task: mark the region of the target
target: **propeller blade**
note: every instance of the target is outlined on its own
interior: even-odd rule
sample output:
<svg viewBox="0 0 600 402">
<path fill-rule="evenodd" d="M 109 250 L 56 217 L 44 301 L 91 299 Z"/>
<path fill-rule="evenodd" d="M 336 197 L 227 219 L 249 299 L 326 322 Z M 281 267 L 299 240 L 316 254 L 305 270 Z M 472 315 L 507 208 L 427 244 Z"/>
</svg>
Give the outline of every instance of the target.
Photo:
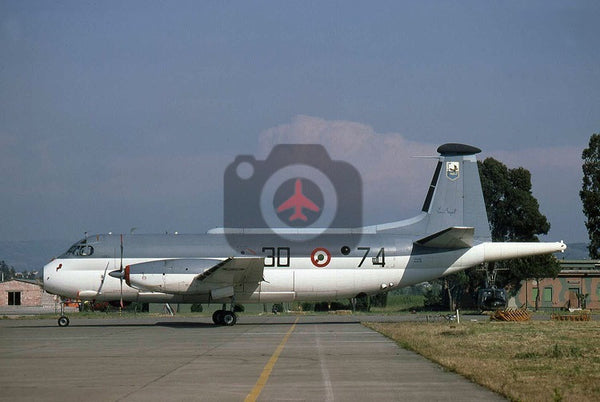
<svg viewBox="0 0 600 402">
<path fill-rule="evenodd" d="M 123 307 L 123 280 L 124 276 L 123 265 L 123 236 L 121 233 L 120 238 L 120 277 L 119 275 L 120 283 L 120 305 L 122 309 Z"/>
<path fill-rule="evenodd" d="M 100 285 L 97 292 L 99 294 L 101 294 L 101 291 L 106 278 L 107 270 L 109 266 L 109 265 L 108 261 L 104 271 L 103 276 L 102 274 Z"/>
</svg>

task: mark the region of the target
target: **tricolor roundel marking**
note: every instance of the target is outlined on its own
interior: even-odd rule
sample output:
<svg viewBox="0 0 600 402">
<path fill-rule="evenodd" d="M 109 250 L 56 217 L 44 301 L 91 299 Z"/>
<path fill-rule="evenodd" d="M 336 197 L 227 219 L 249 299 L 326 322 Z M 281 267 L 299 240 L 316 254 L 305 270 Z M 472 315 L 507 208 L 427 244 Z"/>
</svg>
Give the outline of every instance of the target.
<svg viewBox="0 0 600 402">
<path fill-rule="evenodd" d="M 331 255 L 329 251 L 325 248 L 318 247 L 314 249 L 311 254 L 311 261 L 315 267 L 321 268 L 327 266 L 331 260 Z"/>
</svg>

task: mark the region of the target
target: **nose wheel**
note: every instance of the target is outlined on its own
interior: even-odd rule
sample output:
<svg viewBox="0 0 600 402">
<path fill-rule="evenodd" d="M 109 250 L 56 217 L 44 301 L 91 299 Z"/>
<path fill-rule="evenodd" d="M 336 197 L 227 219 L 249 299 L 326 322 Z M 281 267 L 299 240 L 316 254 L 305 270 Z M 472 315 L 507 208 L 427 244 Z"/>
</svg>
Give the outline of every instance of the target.
<svg viewBox="0 0 600 402">
<path fill-rule="evenodd" d="M 61 308 L 60 314 L 61 314 L 59 318 L 58 319 L 58 326 L 63 327 L 65 327 L 69 325 L 70 321 L 68 317 L 66 315 L 65 317 L 64 308 L 64 302 L 61 298 L 60 305 L 60 310 Z"/>
</svg>

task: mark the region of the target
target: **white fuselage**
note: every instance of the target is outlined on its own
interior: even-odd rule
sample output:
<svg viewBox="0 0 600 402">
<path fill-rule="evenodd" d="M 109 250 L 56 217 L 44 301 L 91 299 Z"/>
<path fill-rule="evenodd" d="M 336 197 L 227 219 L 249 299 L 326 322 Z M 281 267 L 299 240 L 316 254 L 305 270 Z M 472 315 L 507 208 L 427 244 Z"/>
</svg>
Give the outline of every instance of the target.
<svg viewBox="0 0 600 402">
<path fill-rule="evenodd" d="M 274 258 L 264 268 L 262 281 L 234 284 L 235 300 L 239 302 L 272 302 L 330 300 L 355 297 L 360 294 L 373 294 L 419 283 L 447 275 L 489 261 L 562 251 L 566 246 L 562 243 L 493 243 L 485 242 L 472 247 L 450 250 L 433 250 L 426 252 L 408 252 L 403 255 L 394 247 L 385 247 L 385 264 L 376 258 L 375 251 L 359 255 L 332 255 L 326 266 L 317 266 L 309 254 L 286 257 L 284 267 L 279 267 Z M 163 256 L 136 258 L 119 258 L 116 252 L 112 257 L 97 258 L 93 256 L 61 257 L 53 260 L 44 267 L 44 286 L 47 291 L 66 297 L 84 300 L 110 301 L 122 298 L 127 301 L 148 302 L 182 302 L 194 303 L 229 300 L 229 296 L 219 300 L 216 292 L 211 295 L 210 289 L 191 291 L 160 291 L 164 289 L 177 289 L 176 283 L 187 283 L 193 280 L 194 274 L 141 275 L 135 284 L 129 286 L 123 281 L 108 275 L 111 271 L 118 270 L 125 266 L 172 258 Z M 204 256 L 197 259 L 209 258 L 219 260 L 227 259 L 227 255 Z"/>
</svg>

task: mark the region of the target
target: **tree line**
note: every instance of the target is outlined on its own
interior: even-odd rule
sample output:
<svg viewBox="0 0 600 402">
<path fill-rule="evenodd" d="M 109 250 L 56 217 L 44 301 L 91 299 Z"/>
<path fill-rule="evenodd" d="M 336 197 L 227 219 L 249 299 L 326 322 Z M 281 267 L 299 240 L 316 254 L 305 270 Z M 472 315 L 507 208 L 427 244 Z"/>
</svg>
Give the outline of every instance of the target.
<svg viewBox="0 0 600 402">
<path fill-rule="evenodd" d="M 8 265 L 3 259 L 0 263 L 0 280 L 6 281 L 14 279 L 20 279 L 35 280 L 38 274 L 38 271 L 30 271 L 32 272 L 27 271 L 19 272 L 15 271 L 14 267 Z"/>
</svg>

